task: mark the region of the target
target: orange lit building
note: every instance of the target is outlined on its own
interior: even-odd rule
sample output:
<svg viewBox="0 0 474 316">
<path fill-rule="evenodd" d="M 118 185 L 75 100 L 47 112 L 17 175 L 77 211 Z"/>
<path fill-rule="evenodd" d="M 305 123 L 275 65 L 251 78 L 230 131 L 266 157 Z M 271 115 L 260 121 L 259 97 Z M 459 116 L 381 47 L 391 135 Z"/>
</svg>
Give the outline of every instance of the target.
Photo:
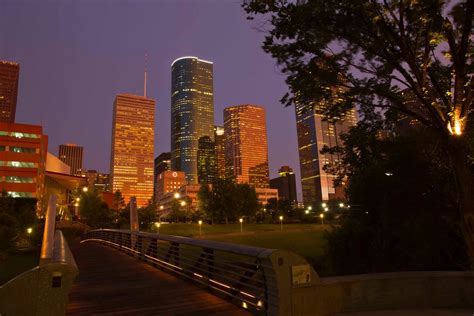
<svg viewBox="0 0 474 316">
<path fill-rule="evenodd" d="M 19 64 L 14 62 L 0 61 L 0 122 L 13 123 L 15 122 L 15 118 L 16 110 L 18 89 L 19 75 Z"/>
<path fill-rule="evenodd" d="M 186 184 L 186 177 L 184 171 L 171 171 L 167 170 L 157 175 L 156 184 L 156 189 L 155 194 L 157 201 L 161 199 L 166 193 L 174 192 L 178 190 L 182 186 Z"/>
<path fill-rule="evenodd" d="M 137 206 L 141 207 L 146 205 L 153 195 L 154 150 L 154 123 L 155 101 L 141 96 L 126 94 L 121 94 L 116 96 L 113 113 L 113 123 L 110 171 L 110 177 L 112 192 L 120 190 L 127 204 L 131 196 L 135 196 L 137 200 Z"/>
<path fill-rule="evenodd" d="M 5 190 L 11 197 L 25 197 L 41 199 L 44 191 L 44 185 L 45 169 L 48 141 L 48 137 L 43 135 L 42 126 L 10 123 L 0 123 L 0 191 Z"/>
<path fill-rule="evenodd" d="M 77 176 L 83 176 L 84 174 L 82 167 L 83 159 L 83 147 L 75 144 L 64 144 L 59 146 L 59 159 L 68 165 L 69 165 L 71 169 L 70 174 Z"/>
<path fill-rule="evenodd" d="M 269 180 L 268 155 L 266 128 L 265 109 L 257 105 L 246 104 L 229 107 L 224 110 L 225 157 L 226 161 L 226 171 L 227 175 L 235 178 L 237 183 L 247 183 L 257 188 L 269 188 Z"/>
</svg>

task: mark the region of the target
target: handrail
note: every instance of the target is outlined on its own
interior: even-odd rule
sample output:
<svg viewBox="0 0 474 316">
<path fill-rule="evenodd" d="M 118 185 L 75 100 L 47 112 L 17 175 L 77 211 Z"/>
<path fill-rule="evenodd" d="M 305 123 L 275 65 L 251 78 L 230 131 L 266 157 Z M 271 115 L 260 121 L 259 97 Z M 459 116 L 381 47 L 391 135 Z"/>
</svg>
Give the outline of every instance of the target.
<svg viewBox="0 0 474 316">
<path fill-rule="evenodd" d="M 126 230 L 108 229 L 100 229 L 86 232 L 83 237 L 83 242 L 91 241 L 103 243 L 149 263 L 167 272 L 173 273 L 199 284 L 233 303 L 254 313 L 276 315 L 285 315 L 290 307 L 287 299 L 291 281 L 291 264 L 308 264 L 305 260 L 287 251 L 246 246 L 214 241 L 167 235 Z M 317 274 L 310 268 L 313 281 L 318 279 Z"/>
</svg>

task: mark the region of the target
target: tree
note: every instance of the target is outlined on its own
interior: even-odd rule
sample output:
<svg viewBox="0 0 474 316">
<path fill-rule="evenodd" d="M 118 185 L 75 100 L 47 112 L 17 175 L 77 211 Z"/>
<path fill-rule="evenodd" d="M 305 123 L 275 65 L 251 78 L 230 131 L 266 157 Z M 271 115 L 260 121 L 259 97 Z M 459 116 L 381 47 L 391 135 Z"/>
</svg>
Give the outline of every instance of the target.
<svg viewBox="0 0 474 316">
<path fill-rule="evenodd" d="M 113 197 L 113 205 L 112 209 L 116 211 L 121 211 L 126 206 L 125 201 L 120 190 L 116 190 Z"/>
<path fill-rule="evenodd" d="M 248 184 L 236 184 L 235 189 L 235 195 L 234 193 L 235 202 L 236 216 L 240 218 L 244 216 L 249 217 L 254 217 L 261 206 L 258 201 L 258 198 L 255 189 Z"/>
<path fill-rule="evenodd" d="M 113 212 L 109 209 L 107 205 L 102 199 L 100 195 L 97 190 L 90 190 L 86 192 L 82 192 L 79 203 L 80 216 L 86 223 L 92 227 L 97 228 L 108 228 L 112 227 L 113 223 L 114 216 Z"/>
<path fill-rule="evenodd" d="M 158 215 L 156 209 L 156 204 L 151 200 L 150 199 L 147 206 L 142 208 L 138 209 L 138 217 L 140 229 L 146 230 L 150 230 L 154 224 L 154 223 L 158 221 Z"/>
<path fill-rule="evenodd" d="M 456 187 L 456 202 L 463 219 L 463 235 L 469 253 L 472 269 L 474 269 L 474 192 L 472 168 L 472 144 L 467 137 L 473 123 L 471 111 L 474 97 L 473 56 L 474 52 L 472 40 L 474 1 L 422 1 L 369 1 L 365 0 L 343 1 L 302 1 L 276 0 L 262 1 L 254 0 L 246 2 L 242 5 L 252 19 L 259 15 L 270 16 L 271 27 L 264 41 L 263 49 L 277 59 L 278 64 L 282 66 L 290 92 L 282 98 L 282 102 L 287 105 L 297 102 L 308 105 L 309 111 L 315 104 L 325 104 L 317 110 L 329 118 L 337 118 L 357 104 L 366 115 L 389 109 L 416 119 L 434 133 L 439 140 L 450 167 L 450 176 L 454 179 Z M 412 106 L 414 100 L 417 106 Z"/>
</svg>

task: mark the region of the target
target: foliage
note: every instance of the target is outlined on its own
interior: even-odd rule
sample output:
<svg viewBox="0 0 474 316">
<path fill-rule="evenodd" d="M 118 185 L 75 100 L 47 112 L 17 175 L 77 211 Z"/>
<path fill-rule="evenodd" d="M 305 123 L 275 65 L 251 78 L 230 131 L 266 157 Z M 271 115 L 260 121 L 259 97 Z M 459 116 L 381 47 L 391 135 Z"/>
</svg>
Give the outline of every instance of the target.
<svg viewBox="0 0 474 316">
<path fill-rule="evenodd" d="M 202 184 L 198 193 L 199 205 L 198 203 L 199 210 L 205 214 L 206 218 L 212 222 L 234 222 L 243 217 L 254 217 L 260 208 L 255 189 L 247 184 L 236 184 L 233 179 L 216 179 L 211 188 L 206 184 Z"/>
<path fill-rule="evenodd" d="M 275 57 L 287 79 L 290 92 L 283 97 L 282 102 L 287 105 L 295 103 L 301 104 L 331 120 L 343 118 L 345 113 L 357 105 L 365 118 L 388 110 L 414 119 L 427 128 L 439 142 L 441 163 L 449 167 L 450 171 L 447 176 L 454 179 L 454 193 L 452 199 L 462 217 L 457 219 L 462 223 L 463 236 L 470 258 L 470 266 L 474 270 L 474 188 L 472 140 L 467 138 L 472 130 L 472 109 L 474 97 L 474 66 L 473 23 L 474 1 L 428 1 L 370 1 L 364 0 L 342 1 L 306 1 L 272 0 L 266 1 L 252 0 L 244 2 L 243 6 L 251 20 L 258 16 L 269 18 L 262 24 L 269 28 L 262 48 Z M 429 179 L 429 175 L 418 173 L 418 176 Z"/>
<path fill-rule="evenodd" d="M 116 190 L 113 197 L 113 205 L 112 209 L 120 212 L 120 211 L 124 209 L 126 205 L 125 202 L 125 201 L 120 190 Z"/>
<path fill-rule="evenodd" d="M 140 230 L 147 230 L 151 229 L 154 224 L 154 223 L 158 221 L 158 214 L 156 210 L 156 204 L 152 201 L 150 199 L 147 206 L 138 209 L 138 217 Z"/>
<path fill-rule="evenodd" d="M 13 247 L 15 243 L 21 239 L 24 240 L 31 240 L 31 236 L 27 236 L 26 229 L 32 227 L 30 228 L 36 227 L 36 199 L 22 198 L 17 198 L 17 199 L 10 197 L 4 190 L 0 197 L 0 252 L 7 250 Z"/>
<path fill-rule="evenodd" d="M 266 211 L 271 215 L 272 220 L 278 220 L 279 216 L 283 216 L 287 220 L 301 220 L 303 213 L 301 210 L 294 208 L 292 204 L 289 200 L 282 198 L 278 199 L 274 198 L 270 198 L 265 206 Z"/>
<path fill-rule="evenodd" d="M 80 218 L 84 221 L 90 226 L 96 228 L 112 228 L 114 219 L 114 214 L 108 207 L 97 190 L 93 190 L 89 190 L 86 192 L 82 192 L 80 196 L 79 207 L 79 212 Z"/>
<path fill-rule="evenodd" d="M 453 201 L 455 185 L 452 180 L 448 166 L 442 164 L 441 155 L 437 140 L 427 131 L 419 130 L 409 137 L 379 138 L 376 126 L 362 122 L 344 137 L 344 147 L 342 151 L 342 163 L 350 179 L 347 191 L 351 208 L 341 225 L 326 234 L 327 246 L 325 257 L 327 261 L 327 268 L 336 274 L 415 270 L 455 270 L 467 268 L 469 264 L 461 233 L 460 216 Z"/>
</svg>

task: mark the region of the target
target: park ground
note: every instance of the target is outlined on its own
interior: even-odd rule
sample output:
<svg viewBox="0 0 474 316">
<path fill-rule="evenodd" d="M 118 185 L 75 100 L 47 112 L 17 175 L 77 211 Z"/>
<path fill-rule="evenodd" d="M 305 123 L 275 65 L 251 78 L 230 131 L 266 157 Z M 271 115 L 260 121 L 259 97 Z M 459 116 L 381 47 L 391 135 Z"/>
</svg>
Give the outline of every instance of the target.
<svg viewBox="0 0 474 316">
<path fill-rule="evenodd" d="M 242 224 L 242 233 L 240 224 L 233 224 L 211 225 L 203 224 L 201 228 L 201 237 L 199 234 L 199 225 L 195 223 L 188 224 L 161 224 L 159 233 L 164 234 L 191 237 L 232 243 L 265 248 L 289 250 L 303 257 L 316 267 L 320 261 L 323 253 L 324 243 L 323 235 L 325 230 L 329 229 L 329 225 L 307 224 L 274 224 Z"/>
</svg>

